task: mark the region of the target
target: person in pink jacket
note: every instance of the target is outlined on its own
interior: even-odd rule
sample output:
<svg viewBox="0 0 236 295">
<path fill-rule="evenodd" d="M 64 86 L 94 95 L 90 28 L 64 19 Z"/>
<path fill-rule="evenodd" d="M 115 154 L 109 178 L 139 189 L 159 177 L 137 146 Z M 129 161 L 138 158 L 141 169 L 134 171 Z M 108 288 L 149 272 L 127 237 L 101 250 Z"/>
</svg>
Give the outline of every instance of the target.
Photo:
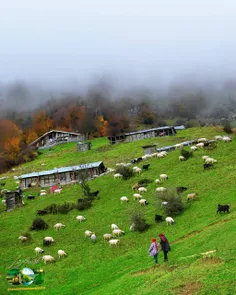
<svg viewBox="0 0 236 295">
<path fill-rule="evenodd" d="M 152 238 L 152 242 L 149 249 L 149 256 L 153 256 L 154 258 L 155 263 L 158 264 L 158 252 L 159 254 L 158 249 L 158 245 L 155 238 Z"/>
</svg>

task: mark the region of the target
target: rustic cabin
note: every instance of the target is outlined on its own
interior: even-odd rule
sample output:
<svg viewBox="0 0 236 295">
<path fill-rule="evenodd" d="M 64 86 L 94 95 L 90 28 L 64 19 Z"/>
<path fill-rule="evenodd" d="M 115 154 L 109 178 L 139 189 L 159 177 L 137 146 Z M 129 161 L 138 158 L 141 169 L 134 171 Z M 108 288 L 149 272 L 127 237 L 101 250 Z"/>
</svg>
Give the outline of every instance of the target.
<svg viewBox="0 0 236 295">
<path fill-rule="evenodd" d="M 77 145 L 77 150 L 78 152 L 82 152 L 90 150 L 92 146 L 91 142 L 79 142 Z"/>
<path fill-rule="evenodd" d="M 30 187 L 34 184 L 34 186 L 43 187 L 48 187 L 54 185 L 59 185 L 57 184 L 63 185 L 73 183 L 79 181 L 84 178 L 89 179 L 93 178 L 95 175 L 99 175 L 107 170 L 106 169 L 102 161 L 97 162 L 75 166 L 66 167 L 50 170 L 25 174 L 18 177 L 20 181 L 20 185 L 21 189 L 24 189 Z"/>
<path fill-rule="evenodd" d="M 113 144 L 120 142 L 131 142 L 147 138 L 157 137 L 166 136 L 172 136 L 176 135 L 176 132 L 174 127 L 164 126 L 165 127 L 160 127 L 144 130 L 142 130 L 134 132 L 126 133 L 122 135 L 113 136 L 109 136 L 108 139 L 112 145 Z"/>
<path fill-rule="evenodd" d="M 144 155 L 156 153 L 156 144 L 152 144 L 154 145 L 147 145 L 142 147 L 144 152 Z"/>
<path fill-rule="evenodd" d="M 84 141 L 86 136 L 82 134 L 73 132 L 69 132 L 56 130 L 52 130 L 44 134 L 34 141 L 29 144 L 29 146 L 33 146 L 39 148 L 45 148 L 53 146 L 61 143 L 70 142 Z"/>
<path fill-rule="evenodd" d="M 22 196 L 20 192 L 18 191 L 9 191 L 11 192 L 6 192 L 6 209 L 8 212 L 15 209 L 16 208 L 23 206 L 22 200 Z"/>
</svg>

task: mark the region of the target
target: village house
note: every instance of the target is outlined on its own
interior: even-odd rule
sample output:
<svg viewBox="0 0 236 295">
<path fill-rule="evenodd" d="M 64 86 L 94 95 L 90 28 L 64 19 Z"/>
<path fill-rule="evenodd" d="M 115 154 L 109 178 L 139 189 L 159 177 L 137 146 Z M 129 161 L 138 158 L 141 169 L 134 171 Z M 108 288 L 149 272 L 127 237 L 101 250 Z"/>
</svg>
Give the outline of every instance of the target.
<svg viewBox="0 0 236 295">
<path fill-rule="evenodd" d="M 80 141 L 84 141 L 86 138 L 86 136 L 82 134 L 73 132 L 62 131 L 56 130 L 52 130 L 44 134 L 29 144 L 29 146 L 33 146 L 37 148 L 43 148 L 52 146 L 56 145 L 60 143 L 70 142 L 74 141 L 75 142 Z"/>
<path fill-rule="evenodd" d="M 102 161 L 96 162 L 85 164 L 75 166 L 65 167 L 49 170 L 39 172 L 35 172 L 19 176 L 21 190 L 33 186 L 44 187 L 48 187 L 54 185 L 59 185 L 57 184 L 63 185 L 72 183 L 77 182 L 84 178 L 89 179 L 93 178 L 95 175 L 99 175 L 107 170 L 106 169 Z"/>
</svg>

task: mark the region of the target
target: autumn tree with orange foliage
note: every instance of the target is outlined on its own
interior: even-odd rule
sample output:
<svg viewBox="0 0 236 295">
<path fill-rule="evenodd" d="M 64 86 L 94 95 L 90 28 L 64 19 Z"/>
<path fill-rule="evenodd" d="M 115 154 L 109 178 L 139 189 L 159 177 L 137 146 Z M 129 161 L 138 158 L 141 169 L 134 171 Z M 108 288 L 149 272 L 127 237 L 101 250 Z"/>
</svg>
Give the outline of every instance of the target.
<svg viewBox="0 0 236 295">
<path fill-rule="evenodd" d="M 102 136 L 107 136 L 108 121 L 104 119 L 105 118 L 101 115 L 98 115 L 96 119 L 97 119 L 96 122 L 96 126 L 100 135 L 100 136 L 104 137 Z"/>
<path fill-rule="evenodd" d="M 9 159 L 13 161 L 16 160 L 18 153 L 19 155 L 20 149 L 20 142 L 19 138 L 15 137 L 14 137 L 10 139 L 4 144 L 4 150 Z"/>
<path fill-rule="evenodd" d="M 33 130 L 31 130 L 33 129 L 29 130 L 26 136 L 26 143 L 29 144 L 38 138 L 38 137 L 37 133 Z"/>
<path fill-rule="evenodd" d="M 48 117 L 46 116 L 46 112 L 43 110 L 33 115 L 33 123 L 32 130 L 37 133 L 38 136 L 40 136 L 52 129 L 53 125 L 53 124 L 52 120 Z"/>
<path fill-rule="evenodd" d="M 5 148 L 5 144 L 7 144 L 13 138 L 20 138 L 21 133 L 19 129 L 16 125 L 16 124 L 9 120 L 7 120 L 3 119 L 5 120 L 0 120 L 0 152 L 4 152 Z"/>
</svg>

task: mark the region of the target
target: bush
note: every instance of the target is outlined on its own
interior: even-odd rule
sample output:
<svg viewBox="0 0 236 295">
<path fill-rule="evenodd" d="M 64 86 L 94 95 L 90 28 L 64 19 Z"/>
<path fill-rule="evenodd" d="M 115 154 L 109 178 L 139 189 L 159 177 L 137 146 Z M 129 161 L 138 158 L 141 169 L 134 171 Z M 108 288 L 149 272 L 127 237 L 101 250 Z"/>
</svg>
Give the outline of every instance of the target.
<svg viewBox="0 0 236 295">
<path fill-rule="evenodd" d="M 223 131 L 229 134 L 232 133 L 232 128 L 230 122 L 226 121 L 224 124 L 223 130 L 225 130 Z"/>
<path fill-rule="evenodd" d="M 138 181 L 138 185 L 145 186 L 149 185 L 148 184 L 153 182 L 154 181 L 146 178 L 144 179 L 142 179 Z"/>
<path fill-rule="evenodd" d="M 134 176 L 134 173 L 132 169 L 128 167 L 118 167 L 115 172 L 116 173 L 121 173 L 119 174 L 123 175 L 123 179 L 126 180 Z"/>
<path fill-rule="evenodd" d="M 181 150 L 181 154 L 186 160 L 190 158 L 191 156 L 192 158 L 193 153 L 190 151 L 188 151 L 183 148 Z"/>
<path fill-rule="evenodd" d="M 48 228 L 50 226 L 41 218 L 38 217 L 34 219 L 32 225 L 30 229 L 33 230 L 44 230 Z"/>
<path fill-rule="evenodd" d="M 44 210 L 48 212 L 48 213 L 57 214 L 58 213 L 57 210 L 57 205 L 54 203 L 51 204 L 47 207 L 42 210 Z"/>
<path fill-rule="evenodd" d="M 75 204 L 74 203 L 70 203 L 64 202 L 64 204 L 58 205 L 57 206 L 57 212 L 62 214 L 66 214 L 75 208 Z"/>
<path fill-rule="evenodd" d="M 169 203 L 163 207 L 163 209 L 166 215 L 169 216 L 175 216 L 181 213 L 184 209 L 184 205 L 181 198 L 177 193 L 175 188 L 171 189 L 169 189 L 169 190 L 158 195 L 158 199 L 162 202 L 164 201 Z"/>
<path fill-rule="evenodd" d="M 149 225 L 147 224 L 142 212 L 133 211 L 135 212 L 131 212 L 131 223 L 134 224 L 135 224 L 134 229 L 134 230 L 138 232 L 142 232 L 148 229 L 149 227 Z"/>
<path fill-rule="evenodd" d="M 75 207 L 76 209 L 81 211 L 89 208 L 92 206 L 92 202 L 89 200 L 85 200 L 85 201 L 78 203 Z"/>
</svg>

